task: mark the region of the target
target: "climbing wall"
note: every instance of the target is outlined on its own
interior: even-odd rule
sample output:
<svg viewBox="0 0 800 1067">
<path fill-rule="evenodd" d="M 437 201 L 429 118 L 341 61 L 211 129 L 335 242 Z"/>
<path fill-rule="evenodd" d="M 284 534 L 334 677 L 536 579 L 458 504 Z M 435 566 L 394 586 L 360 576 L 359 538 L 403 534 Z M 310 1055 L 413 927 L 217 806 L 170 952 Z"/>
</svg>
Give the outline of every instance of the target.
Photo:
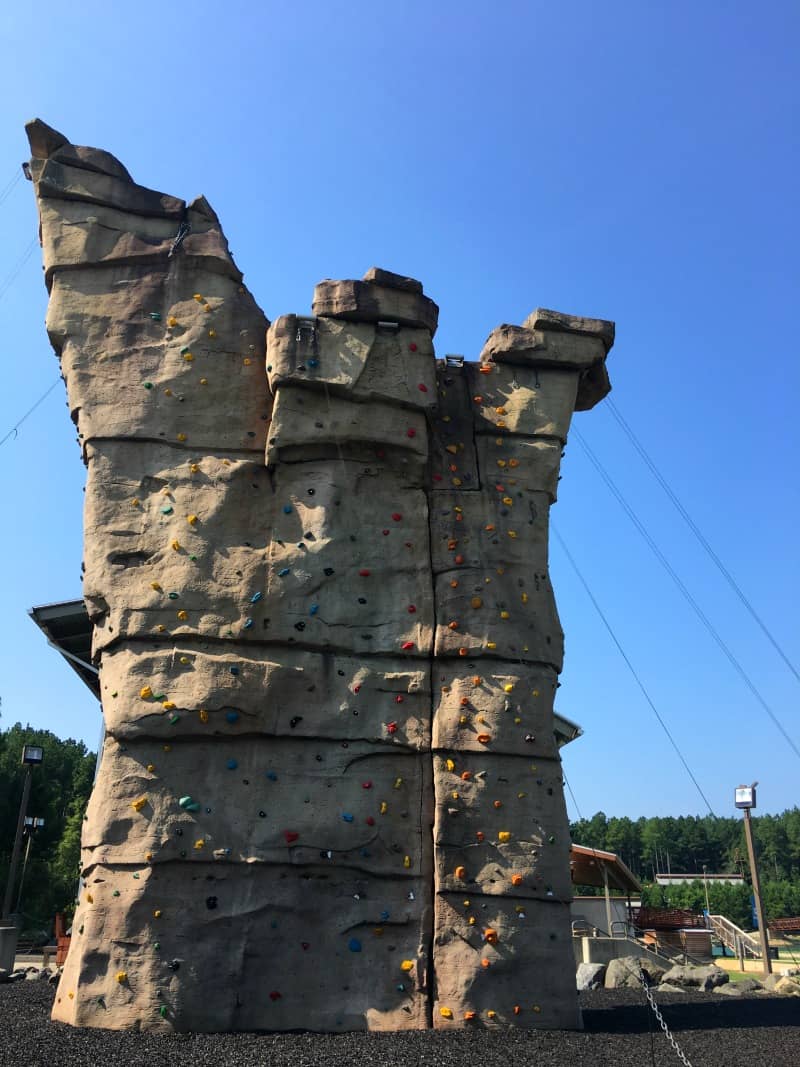
<svg viewBox="0 0 800 1067">
<path fill-rule="evenodd" d="M 432 346 L 439 311 L 417 281 L 373 268 L 361 280 L 320 282 L 308 316 L 286 315 L 269 324 L 243 285 L 214 212 L 203 197 L 189 204 L 136 185 L 112 155 L 76 146 L 38 120 L 28 125 L 50 301 L 46 326 L 62 367 L 86 468 L 84 595 L 92 620 L 107 734 L 82 839 L 83 888 L 53 1017 L 78 1026 L 180 1030 L 395 1029 L 464 1026 L 579 1026 L 569 928 L 568 830 L 551 714 L 563 643 L 547 572 L 548 515 L 572 410 L 594 404 L 608 389 L 604 365 L 613 325 L 539 311 L 521 327 L 501 327 L 490 336 L 478 364 L 437 365 Z"/>
</svg>

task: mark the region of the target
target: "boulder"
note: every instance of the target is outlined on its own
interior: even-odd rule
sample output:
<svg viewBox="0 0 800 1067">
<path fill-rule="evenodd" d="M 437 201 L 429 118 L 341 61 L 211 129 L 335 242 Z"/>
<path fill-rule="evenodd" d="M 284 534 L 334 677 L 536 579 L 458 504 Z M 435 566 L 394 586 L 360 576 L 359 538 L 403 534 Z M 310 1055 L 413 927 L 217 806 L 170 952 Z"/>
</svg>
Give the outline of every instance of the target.
<svg viewBox="0 0 800 1067">
<path fill-rule="evenodd" d="M 576 980 L 578 991 L 582 991 L 591 990 L 603 987 L 606 969 L 606 965 L 601 963 L 591 963 L 583 962 L 578 965 Z"/>
<path fill-rule="evenodd" d="M 762 990 L 762 985 L 757 979 L 747 978 L 743 980 L 735 983 L 736 988 L 743 993 L 750 993 L 760 991 Z M 734 982 L 729 984 L 734 985 Z"/>
<path fill-rule="evenodd" d="M 641 989 L 642 983 L 639 968 L 640 960 L 642 966 L 645 970 L 651 966 L 650 961 L 646 956 L 620 956 L 619 959 L 612 959 L 606 970 L 606 989 Z"/>
<path fill-rule="evenodd" d="M 795 996 L 800 997 L 800 984 L 789 977 L 783 977 L 779 978 L 774 988 L 775 993 L 782 996 Z"/>
<path fill-rule="evenodd" d="M 698 966 L 686 964 L 688 965 L 676 965 L 666 972 L 663 977 L 665 981 L 686 988 L 697 988 L 707 991 L 729 982 L 728 973 L 715 965 Z"/>
<path fill-rule="evenodd" d="M 737 984 L 729 983 L 714 987 L 712 991 L 717 994 L 734 997 L 741 997 L 745 991 L 741 989 Z"/>
<path fill-rule="evenodd" d="M 666 994 L 682 994 L 686 991 L 679 986 L 670 983 L 662 982 L 658 988 L 659 995 L 663 993 Z"/>
</svg>

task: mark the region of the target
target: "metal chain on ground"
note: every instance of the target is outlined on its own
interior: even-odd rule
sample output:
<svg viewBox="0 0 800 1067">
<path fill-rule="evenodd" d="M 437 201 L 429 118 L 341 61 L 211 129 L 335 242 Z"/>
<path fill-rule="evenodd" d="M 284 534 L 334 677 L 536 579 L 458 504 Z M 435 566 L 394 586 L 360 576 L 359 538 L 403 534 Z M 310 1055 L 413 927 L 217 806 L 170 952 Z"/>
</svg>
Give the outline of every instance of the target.
<svg viewBox="0 0 800 1067">
<path fill-rule="evenodd" d="M 639 960 L 639 979 L 650 1007 L 655 1015 L 658 1022 L 666 1038 L 672 1047 L 678 1057 L 685 1067 L 692 1067 L 691 1063 L 676 1041 L 665 1021 L 655 1000 L 641 965 L 641 960 Z"/>
</svg>

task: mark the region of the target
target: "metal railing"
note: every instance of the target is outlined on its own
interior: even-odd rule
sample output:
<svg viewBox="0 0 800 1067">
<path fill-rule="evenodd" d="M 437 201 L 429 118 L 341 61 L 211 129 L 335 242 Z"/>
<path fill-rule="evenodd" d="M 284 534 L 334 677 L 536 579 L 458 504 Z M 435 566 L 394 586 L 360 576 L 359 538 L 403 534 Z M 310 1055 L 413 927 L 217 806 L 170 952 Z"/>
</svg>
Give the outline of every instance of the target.
<svg viewBox="0 0 800 1067">
<path fill-rule="evenodd" d="M 752 935 L 745 932 L 730 920 L 721 915 L 708 915 L 708 920 L 713 933 L 725 947 L 729 949 L 740 959 L 746 956 L 760 959 L 762 954 L 759 939 Z"/>
</svg>

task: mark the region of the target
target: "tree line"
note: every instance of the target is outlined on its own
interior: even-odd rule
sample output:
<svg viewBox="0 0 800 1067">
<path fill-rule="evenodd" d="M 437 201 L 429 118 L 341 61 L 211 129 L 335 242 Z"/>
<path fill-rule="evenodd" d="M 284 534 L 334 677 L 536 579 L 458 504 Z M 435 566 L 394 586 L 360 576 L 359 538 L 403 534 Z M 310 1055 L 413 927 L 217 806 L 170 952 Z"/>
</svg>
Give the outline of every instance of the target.
<svg viewBox="0 0 800 1067">
<path fill-rule="evenodd" d="M 707 890 L 710 912 L 726 916 L 744 929 L 752 929 L 750 874 L 742 817 L 691 816 L 638 818 L 610 817 L 599 811 L 589 819 L 578 820 L 570 825 L 573 843 L 616 853 L 643 884 L 642 901 L 643 905 L 688 908 L 699 914 L 705 906 Z M 762 884 L 762 896 L 767 920 L 800 916 L 800 808 L 795 807 L 776 815 L 754 813 L 752 824 Z M 697 877 L 685 885 L 658 886 L 656 873 L 693 874 Z M 707 874 L 736 873 L 744 876 L 745 884 L 725 885 L 704 880 L 704 866 Z"/>
</svg>

